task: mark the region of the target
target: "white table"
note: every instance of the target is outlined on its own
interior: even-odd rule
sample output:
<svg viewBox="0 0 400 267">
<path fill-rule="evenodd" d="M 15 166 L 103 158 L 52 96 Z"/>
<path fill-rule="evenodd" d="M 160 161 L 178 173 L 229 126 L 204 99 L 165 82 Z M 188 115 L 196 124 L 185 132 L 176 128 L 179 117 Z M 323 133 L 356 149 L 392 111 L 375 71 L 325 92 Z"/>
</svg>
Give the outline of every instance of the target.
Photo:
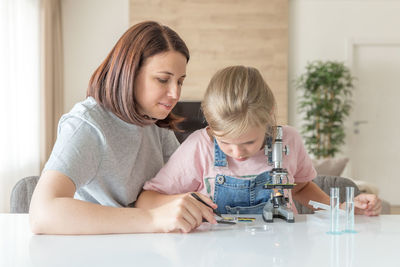
<svg viewBox="0 0 400 267">
<path fill-rule="evenodd" d="M 199 229 L 192 233 L 104 235 L 84 236 L 56 236 L 34 235 L 30 232 L 27 214 L 0 214 L 0 267 L 21 266 L 72 266 L 219 266 L 292 266 L 328 266 L 332 267 L 353 266 L 367 267 L 400 266 L 400 215 L 384 215 L 377 217 L 356 216 L 356 226 L 357 234 L 330 235 L 326 233 L 329 229 L 329 219 L 322 219 L 317 215 L 297 215 L 295 223 L 290 224 L 278 219 L 273 224 L 264 224 L 261 218 L 257 218 L 257 223 L 245 227 L 246 223 L 233 226 L 203 224 Z"/>
</svg>

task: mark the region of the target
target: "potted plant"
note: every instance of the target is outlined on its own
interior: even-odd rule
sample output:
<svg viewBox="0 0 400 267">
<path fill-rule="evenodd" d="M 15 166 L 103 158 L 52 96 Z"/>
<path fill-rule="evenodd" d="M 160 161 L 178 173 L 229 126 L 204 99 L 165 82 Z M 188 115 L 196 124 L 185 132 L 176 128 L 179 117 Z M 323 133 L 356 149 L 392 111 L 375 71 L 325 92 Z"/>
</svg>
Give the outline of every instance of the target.
<svg viewBox="0 0 400 267">
<path fill-rule="evenodd" d="M 328 61 L 314 61 L 307 64 L 305 73 L 300 76 L 296 81 L 296 87 L 302 91 L 303 93 L 299 101 L 299 111 L 304 114 L 304 122 L 300 131 L 305 139 L 305 143 L 309 153 L 315 156 L 316 159 L 327 158 L 332 158 L 340 151 L 340 147 L 344 144 L 345 136 L 344 121 L 348 116 L 351 109 L 351 98 L 354 78 L 351 74 L 349 69 L 342 62 Z"/>
</svg>

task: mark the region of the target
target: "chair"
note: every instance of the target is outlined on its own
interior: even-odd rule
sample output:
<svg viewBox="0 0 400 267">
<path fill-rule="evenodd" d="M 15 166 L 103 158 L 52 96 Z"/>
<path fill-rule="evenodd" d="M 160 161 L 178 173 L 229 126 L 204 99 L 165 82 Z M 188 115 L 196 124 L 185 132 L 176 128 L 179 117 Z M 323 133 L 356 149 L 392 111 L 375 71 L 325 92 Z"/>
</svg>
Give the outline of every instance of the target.
<svg viewBox="0 0 400 267">
<path fill-rule="evenodd" d="M 39 176 L 29 176 L 18 181 L 12 190 L 10 200 L 10 212 L 13 213 L 28 213 L 32 195 L 37 183 L 39 179 Z"/>
<path fill-rule="evenodd" d="M 345 200 L 345 193 L 346 195 L 345 187 L 353 187 L 355 188 L 354 192 L 354 196 L 356 196 L 360 194 L 361 193 L 359 189 L 355 183 L 351 180 L 347 178 L 336 176 L 318 176 L 312 181 L 315 183 L 329 196 L 330 194 L 330 188 L 333 187 L 339 187 L 340 189 L 340 194 L 339 199 L 340 203 L 344 202 Z M 297 209 L 299 214 L 311 214 L 314 212 L 309 208 L 304 206 L 294 200 L 294 203 Z"/>
</svg>

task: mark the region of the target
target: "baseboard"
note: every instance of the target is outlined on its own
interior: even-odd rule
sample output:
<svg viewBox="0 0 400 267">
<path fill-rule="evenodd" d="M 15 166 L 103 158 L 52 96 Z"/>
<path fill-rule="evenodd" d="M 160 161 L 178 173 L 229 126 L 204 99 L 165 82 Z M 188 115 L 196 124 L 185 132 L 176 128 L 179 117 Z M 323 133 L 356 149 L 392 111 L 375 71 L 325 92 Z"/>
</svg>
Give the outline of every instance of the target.
<svg viewBox="0 0 400 267">
<path fill-rule="evenodd" d="M 400 214 L 400 205 L 391 205 L 390 210 L 390 214 Z"/>
</svg>

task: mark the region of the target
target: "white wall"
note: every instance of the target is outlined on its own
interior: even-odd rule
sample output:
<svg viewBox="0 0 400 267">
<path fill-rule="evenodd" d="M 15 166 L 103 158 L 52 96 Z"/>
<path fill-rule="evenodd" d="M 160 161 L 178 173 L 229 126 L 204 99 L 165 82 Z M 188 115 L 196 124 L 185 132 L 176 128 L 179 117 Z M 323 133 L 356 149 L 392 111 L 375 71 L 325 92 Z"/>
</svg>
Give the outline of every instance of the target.
<svg viewBox="0 0 400 267">
<path fill-rule="evenodd" d="M 64 55 L 64 112 L 68 112 L 72 108 L 75 103 L 85 99 L 87 86 L 90 78 L 95 69 L 100 65 L 121 35 L 129 28 L 129 0 L 62 0 L 62 12 Z"/>
<path fill-rule="evenodd" d="M 397 41 L 397 46 L 400 42 L 400 0 L 362 0 L 358 1 L 346 0 L 289 0 L 290 11 L 289 32 L 289 102 L 289 123 L 299 128 L 301 124 L 301 115 L 296 110 L 296 100 L 298 96 L 292 81 L 305 71 L 305 65 L 311 60 L 331 60 L 342 61 L 350 64 L 351 52 L 348 45 L 349 40 L 357 41 L 368 40 L 376 43 Z M 399 187 L 398 171 L 393 163 L 398 157 L 392 157 L 380 146 L 376 149 L 374 145 L 382 141 L 398 149 L 400 145 L 396 138 L 381 138 L 370 131 L 364 131 L 363 136 L 370 135 L 370 141 L 363 143 L 364 147 L 373 159 L 368 161 L 363 161 L 361 165 L 355 165 L 355 159 L 360 159 L 360 155 L 354 154 L 360 150 L 350 142 L 352 134 L 350 126 L 353 120 L 348 119 L 347 124 L 347 146 L 343 147 L 343 154 L 351 158 L 343 176 L 356 178 L 370 182 L 379 188 L 381 197 L 388 200 L 395 205 L 400 203 L 397 191 L 390 189 Z M 383 174 L 377 175 L 372 174 L 356 176 L 357 171 L 364 170 L 366 166 L 375 166 L 374 171 L 380 168 L 389 169 L 390 175 Z M 395 134 L 395 127 L 399 123 L 393 124 L 397 119 L 391 119 L 384 115 L 380 120 L 387 119 L 386 125 L 393 125 L 384 130 Z M 353 97 L 354 106 L 359 106 L 365 99 Z M 376 79 L 385 73 L 379 73 L 387 70 L 379 69 L 372 73 Z M 368 126 L 377 128 L 376 123 L 372 124 L 372 116 Z M 382 86 L 377 86 L 375 90 L 380 90 L 380 94 L 388 92 L 382 92 Z M 373 100 L 369 102 L 378 105 L 383 104 Z M 383 111 L 385 106 L 374 107 Z M 390 112 L 394 116 L 399 112 Z M 353 139 L 361 137 L 353 135 Z M 391 86 L 398 87 L 398 83 Z M 397 100 L 399 96 L 393 95 Z M 396 70 L 400 75 L 400 70 Z"/>
<path fill-rule="evenodd" d="M 400 37 L 400 0 L 361 0 L 357 1 L 347 0 L 289 0 L 289 71 L 288 75 L 289 79 L 289 124 L 296 126 L 300 125 L 301 119 L 300 115 L 296 112 L 296 92 L 292 81 L 304 71 L 306 63 L 313 60 L 331 60 L 346 61 L 346 40 L 350 38 L 357 39 L 380 39 L 388 40 Z"/>
</svg>

